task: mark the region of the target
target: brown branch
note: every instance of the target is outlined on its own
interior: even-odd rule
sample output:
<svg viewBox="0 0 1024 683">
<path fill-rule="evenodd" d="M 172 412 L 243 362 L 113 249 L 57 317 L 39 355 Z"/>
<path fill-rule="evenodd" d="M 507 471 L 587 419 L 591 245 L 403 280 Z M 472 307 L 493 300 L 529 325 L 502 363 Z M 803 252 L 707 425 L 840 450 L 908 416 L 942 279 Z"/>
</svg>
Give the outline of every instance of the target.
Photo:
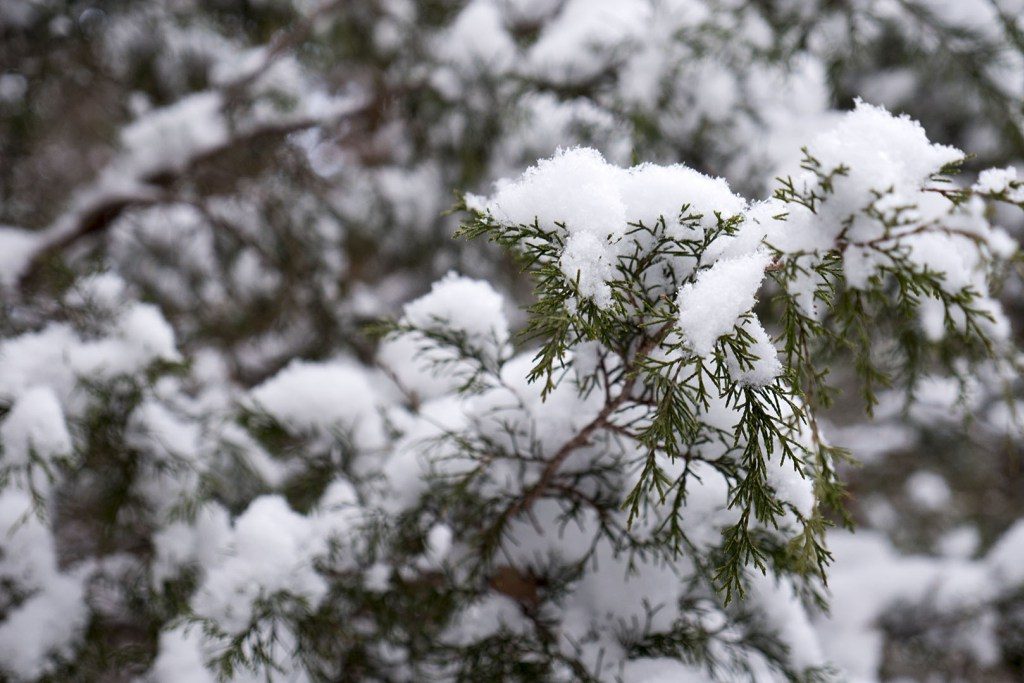
<svg viewBox="0 0 1024 683">
<path fill-rule="evenodd" d="M 24 288 L 35 276 L 45 261 L 86 237 L 104 231 L 126 212 L 132 209 L 182 201 L 166 189 L 186 178 L 198 168 L 233 150 L 250 146 L 266 138 L 279 138 L 323 123 L 324 119 L 311 117 L 291 121 L 277 122 L 259 127 L 230 138 L 221 144 L 198 153 L 177 168 L 161 168 L 137 179 L 138 186 L 131 192 L 100 193 L 83 207 L 78 207 L 64 214 L 48 227 L 39 233 L 40 245 L 25 265 L 18 279 L 19 287 Z M 338 116 L 350 116 L 366 109 L 364 105 Z"/>
<path fill-rule="evenodd" d="M 39 234 L 39 246 L 25 265 L 17 280 L 19 288 L 23 288 L 35 275 L 43 262 L 87 236 L 104 231 L 128 210 L 181 200 L 164 190 L 189 175 L 198 167 L 232 150 L 251 145 L 262 139 L 281 137 L 324 123 L 324 117 L 309 117 L 300 119 L 280 121 L 257 127 L 230 138 L 223 143 L 200 152 L 176 168 L 159 168 L 137 178 L 126 178 L 134 184 L 133 191 L 103 192 L 101 182 L 94 183 L 93 188 L 99 190 L 86 204 L 66 212 Z M 217 89 L 223 94 L 225 104 L 237 101 L 253 83 L 269 70 L 280 57 L 297 47 L 312 31 L 317 20 L 341 6 L 345 0 L 327 0 L 288 30 L 275 36 L 266 47 L 265 57 L 258 67 L 236 79 L 222 84 Z M 367 110 L 368 105 L 364 102 L 353 111 L 337 114 L 336 119 Z"/>
<path fill-rule="evenodd" d="M 514 503 L 505 515 L 507 519 L 529 510 L 550 486 L 564 461 L 576 450 L 590 443 L 590 439 L 594 432 L 609 426 L 612 415 L 629 399 L 640 375 L 636 370 L 636 361 L 648 355 L 666 336 L 675 322 L 670 320 L 662 325 L 653 336 L 646 337 L 625 367 L 627 378 L 618 394 L 604 405 L 601 411 L 573 437 L 562 445 L 547 463 L 536 483 L 526 491 L 525 495 Z"/>
</svg>

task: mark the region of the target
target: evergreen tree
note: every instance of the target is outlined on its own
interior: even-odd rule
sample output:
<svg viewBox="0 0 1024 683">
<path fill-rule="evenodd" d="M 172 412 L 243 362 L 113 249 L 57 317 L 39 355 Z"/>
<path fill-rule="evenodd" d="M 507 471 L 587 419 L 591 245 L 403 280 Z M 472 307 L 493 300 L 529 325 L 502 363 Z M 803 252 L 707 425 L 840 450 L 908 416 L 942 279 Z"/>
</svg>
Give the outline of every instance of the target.
<svg viewBox="0 0 1024 683">
<path fill-rule="evenodd" d="M 0 6 L 0 678 L 16 681 L 587 681 L 878 680 L 911 676 L 1013 681 L 1024 673 L 1024 485 L 1021 470 L 1019 207 L 1023 208 L 1024 7 L 1018 0 L 813 2 L 720 0 L 442 0 L 139 2 L 29 0 Z"/>
</svg>

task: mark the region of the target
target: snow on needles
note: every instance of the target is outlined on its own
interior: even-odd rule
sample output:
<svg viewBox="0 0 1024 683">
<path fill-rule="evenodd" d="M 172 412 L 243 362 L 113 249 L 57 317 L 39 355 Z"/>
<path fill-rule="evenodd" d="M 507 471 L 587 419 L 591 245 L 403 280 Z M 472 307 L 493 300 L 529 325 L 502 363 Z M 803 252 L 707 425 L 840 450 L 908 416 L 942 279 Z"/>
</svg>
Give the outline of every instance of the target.
<svg viewBox="0 0 1024 683">
<path fill-rule="evenodd" d="M 489 199 L 468 198 L 474 207 L 487 211 L 498 221 L 511 225 L 537 225 L 540 229 L 562 235 L 566 244 L 558 263 L 567 279 L 577 283 L 579 294 L 605 309 L 612 305 L 613 297 L 609 282 L 615 278 L 617 260 L 627 247 L 626 235 L 637 223 L 652 228 L 663 219 L 668 235 L 678 239 L 695 239 L 716 226 L 719 219 L 741 215 L 746 207 L 745 200 L 732 192 L 725 180 L 707 176 L 682 165 L 660 166 L 648 163 L 626 169 L 608 163 L 597 150 L 586 148 L 558 150 L 553 157 L 539 161 L 514 182 L 500 182 Z M 694 267 L 685 257 L 667 266 L 681 276 Z M 680 220 L 684 212 L 686 217 L 697 219 L 697 228 Z"/>
<path fill-rule="evenodd" d="M 614 290 L 622 262 L 635 247 L 648 248 L 652 239 L 634 226 L 653 227 L 663 223 L 665 237 L 683 242 L 708 241 L 699 259 L 683 254 L 664 256 L 664 263 L 645 274 L 645 287 L 682 283 L 677 300 L 680 331 L 694 354 L 708 355 L 720 337 L 729 333 L 752 308 L 772 253 L 762 242 L 783 255 L 790 255 L 806 271 L 827 252 L 841 251 L 846 279 L 852 288 L 865 288 L 899 257 L 918 273 L 937 273 L 943 289 L 954 296 L 968 289 L 978 294 L 978 306 L 992 315 L 981 323 L 995 339 L 1005 339 L 1009 331 L 999 303 L 988 294 L 987 248 L 1005 258 L 1015 247 L 1005 233 L 986 222 L 982 201 L 955 204 L 927 187 L 938 174 L 964 157 L 959 149 L 931 143 L 918 122 L 859 101 L 854 110 L 838 118 L 835 126 L 816 136 L 808 146 L 805 167 L 791 174 L 793 198 L 750 204 L 730 190 L 727 183 L 681 165 L 661 166 L 646 164 L 626 169 L 608 163 L 596 149 L 566 148 L 532 166 L 516 180 L 499 182 L 491 198 L 469 197 L 469 204 L 505 225 L 535 226 L 563 245 L 557 265 L 581 297 L 608 311 L 616 304 Z M 728 358 L 732 375 L 749 384 L 762 385 L 782 372 L 768 334 L 755 320 L 745 329 L 752 338 L 753 369 L 735 357 Z M 1016 176 L 1009 170 L 983 174 L 978 187 L 989 193 L 1006 192 Z M 814 314 L 814 278 L 797 276 L 790 285 L 809 314 Z M 730 230 L 710 233 L 737 216 Z"/>
<path fill-rule="evenodd" d="M 760 250 L 748 255 L 720 260 L 707 270 L 700 273 L 694 282 L 685 284 L 678 293 L 679 328 L 695 353 L 704 357 L 711 353 L 718 338 L 730 332 L 740 317 L 751 310 L 755 302 L 755 296 L 764 278 L 765 269 L 771 261 L 771 255 L 765 250 Z"/>
</svg>

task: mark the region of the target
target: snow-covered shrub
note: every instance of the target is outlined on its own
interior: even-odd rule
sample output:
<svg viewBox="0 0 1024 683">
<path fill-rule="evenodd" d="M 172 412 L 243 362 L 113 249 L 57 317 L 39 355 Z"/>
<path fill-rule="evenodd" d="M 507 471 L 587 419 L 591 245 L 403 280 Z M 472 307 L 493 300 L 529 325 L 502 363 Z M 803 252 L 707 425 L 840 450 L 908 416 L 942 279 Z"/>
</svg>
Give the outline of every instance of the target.
<svg viewBox="0 0 1024 683">
<path fill-rule="evenodd" d="M 620 681 L 965 679 L 1014 680 L 1024 674 L 1019 333 L 1023 316 L 1014 206 L 1024 204 L 1019 0 L 822 2 L 711 0 L 411 0 L 115 3 L 31 1 L 0 4 L 0 677 L 8 680 L 275 681 L 589 680 Z"/>
</svg>

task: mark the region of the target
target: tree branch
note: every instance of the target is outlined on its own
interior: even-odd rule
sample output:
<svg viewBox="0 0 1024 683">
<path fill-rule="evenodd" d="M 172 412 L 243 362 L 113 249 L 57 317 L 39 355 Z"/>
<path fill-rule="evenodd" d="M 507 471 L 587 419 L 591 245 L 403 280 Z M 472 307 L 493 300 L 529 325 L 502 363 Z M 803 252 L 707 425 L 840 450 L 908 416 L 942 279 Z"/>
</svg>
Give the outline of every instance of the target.
<svg viewBox="0 0 1024 683">
<path fill-rule="evenodd" d="M 637 359 L 647 356 L 666 336 L 676 321 L 671 320 L 660 326 L 653 336 L 646 337 L 625 367 L 626 379 L 619 393 L 607 403 L 598 414 L 573 437 L 562 445 L 547 463 L 536 483 L 526 491 L 525 495 L 514 503 L 509 509 L 506 518 L 510 518 L 529 510 L 536 501 L 550 486 L 564 461 L 576 450 L 589 444 L 590 438 L 595 432 L 608 426 L 610 418 L 630 397 L 638 379 L 636 368 Z"/>
</svg>

